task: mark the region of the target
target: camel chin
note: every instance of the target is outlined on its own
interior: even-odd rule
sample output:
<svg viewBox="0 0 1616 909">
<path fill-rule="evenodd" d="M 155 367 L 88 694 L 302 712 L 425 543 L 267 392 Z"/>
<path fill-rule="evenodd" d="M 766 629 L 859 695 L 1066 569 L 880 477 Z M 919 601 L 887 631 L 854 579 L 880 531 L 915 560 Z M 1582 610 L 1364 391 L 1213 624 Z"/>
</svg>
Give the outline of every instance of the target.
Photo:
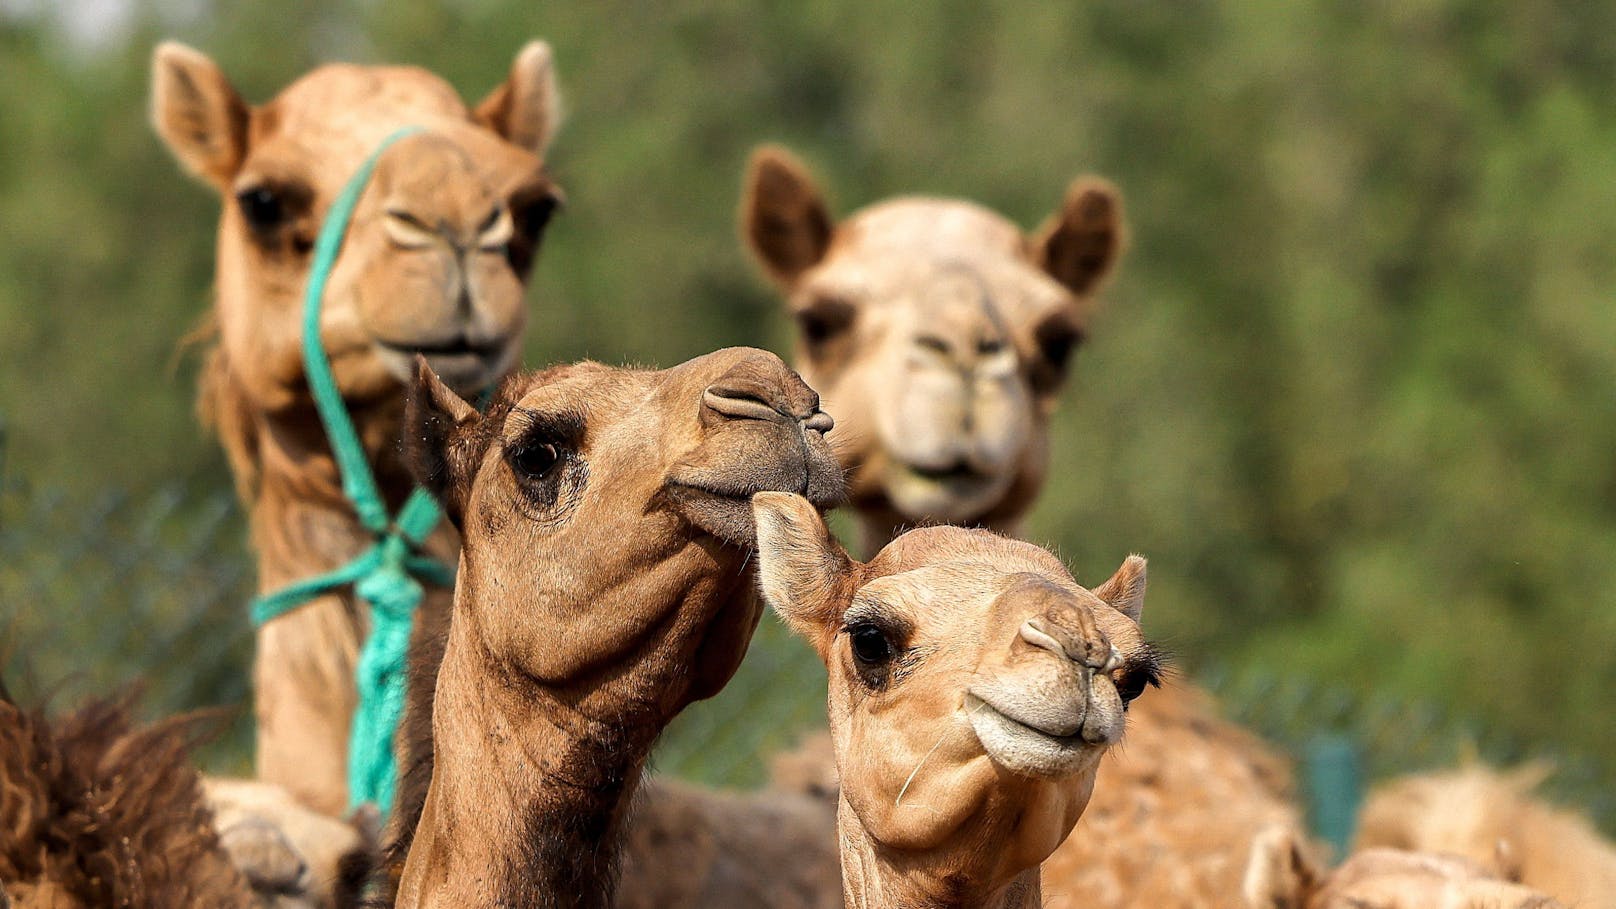
<svg viewBox="0 0 1616 909">
<path fill-rule="evenodd" d="M 988 511 L 1004 497 L 1013 480 L 1013 475 L 1006 473 L 994 475 L 959 470 L 946 473 L 938 473 L 903 464 L 894 463 L 887 468 L 881 484 L 896 511 L 912 523 L 968 523 L 978 516 Z"/>
<path fill-rule="evenodd" d="M 425 357 L 432 369 L 448 387 L 463 396 L 472 396 L 493 385 L 514 367 L 520 353 L 519 337 L 513 336 L 492 345 L 447 349 L 426 345 L 412 346 L 376 341 L 373 348 L 376 356 L 390 375 L 402 384 L 412 382 L 414 378 L 414 359 L 418 354 Z"/>
</svg>

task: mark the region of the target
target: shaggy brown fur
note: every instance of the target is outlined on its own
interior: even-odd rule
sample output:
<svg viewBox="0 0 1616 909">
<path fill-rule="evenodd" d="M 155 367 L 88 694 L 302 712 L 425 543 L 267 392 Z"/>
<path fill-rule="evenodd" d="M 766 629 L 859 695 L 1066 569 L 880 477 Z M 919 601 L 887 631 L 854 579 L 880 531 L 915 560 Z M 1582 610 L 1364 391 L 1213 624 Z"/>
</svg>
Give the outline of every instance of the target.
<svg viewBox="0 0 1616 909">
<path fill-rule="evenodd" d="M 132 696 L 94 701 L 63 717 L 49 720 L 43 710 L 24 711 L 0 688 L 0 877 L 6 894 L 20 907 L 154 907 L 242 907 L 255 905 L 247 880 L 231 865 L 215 834 L 197 774 L 187 760 L 199 732 L 197 717 L 177 717 L 139 729 L 130 720 Z"/>
<path fill-rule="evenodd" d="M 1616 845 L 1601 836 L 1584 817 L 1545 803 L 1531 794 L 1546 772 L 1531 766 L 1504 773 L 1478 764 L 1452 771 L 1404 777 L 1377 787 L 1361 812 L 1357 844 L 1359 848 L 1377 846 L 1455 854 L 1476 862 L 1496 876 L 1520 882 L 1582 909 L 1616 908 Z"/>
</svg>

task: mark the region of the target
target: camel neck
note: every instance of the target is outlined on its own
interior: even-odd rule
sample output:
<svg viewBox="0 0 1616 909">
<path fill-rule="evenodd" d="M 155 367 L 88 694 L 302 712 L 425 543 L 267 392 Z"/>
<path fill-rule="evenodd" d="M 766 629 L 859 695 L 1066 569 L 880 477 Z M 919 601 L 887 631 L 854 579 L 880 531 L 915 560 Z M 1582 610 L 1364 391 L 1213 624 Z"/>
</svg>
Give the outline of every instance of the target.
<svg viewBox="0 0 1616 909">
<path fill-rule="evenodd" d="M 1042 905 L 1040 871 L 1037 866 L 1022 872 L 1004 885 L 992 888 L 971 879 L 972 874 L 948 867 L 930 866 L 882 847 L 871 838 L 844 798 L 839 801 L 837 816 L 845 909 L 1035 909 Z"/>
<path fill-rule="evenodd" d="M 433 715 L 433 771 L 424 806 L 403 870 L 397 907 L 524 906 L 598 908 L 610 907 L 616 879 L 622 821 L 640 779 L 654 736 L 582 718 L 536 681 L 498 664 L 457 606 L 439 673 Z"/>
<path fill-rule="evenodd" d="M 342 812 L 347 804 L 347 746 L 355 706 L 354 667 L 369 618 L 350 590 L 342 589 L 315 598 L 258 629 L 254 660 L 255 715 L 257 720 L 256 765 L 259 777 L 283 786 L 312 808 L 331 813 Z M 250 523 L 257 558 L 259 593 L 269 593 L 344 565 L 374 544 L 374 537 L 362 525 L 342 491 L 340 476 L 311 409 L 259 415 L 250 445 L 230 445 L 232 466 L 251 475 L 240 487 L 251 490 Z M 357 412 L 356 421 L 389 508 L 396 509 L 410 488 L 396 456 L 379 440 L 397 435 L 397 424 L 382 407 Z M 445 524 L 428 540 L 429 552 L 451 564 L 458 549 L 458 537 Z M 447 610 L 448 592 L 431 588 L 422 611 Z"/>
</svg>

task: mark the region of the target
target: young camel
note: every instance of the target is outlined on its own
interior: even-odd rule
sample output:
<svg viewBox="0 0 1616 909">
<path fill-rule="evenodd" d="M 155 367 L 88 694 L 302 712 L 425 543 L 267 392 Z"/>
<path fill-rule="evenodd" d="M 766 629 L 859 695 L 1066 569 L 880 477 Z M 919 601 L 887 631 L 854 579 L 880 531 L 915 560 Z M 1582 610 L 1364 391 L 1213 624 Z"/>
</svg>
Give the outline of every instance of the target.
<svg viewBox="0 0 1616 909">
<path fill-rule="evenodd" d="M 1095 298 L 1122 253 L 1126 232 L 1119 193 L 1097 177 L 1074 180 L 1058 213 L 1031 236 L 989 210 L 965 201 L 908 197 L 880 202 L 836 222 L 808 170 L 783 149 L 765 146 L 754 154 L 745 183 L 740 219 L 744 240 L 783 293 L 799 328 L 796 364 L 839 420 L 837 454 L 849 472 L 850 500 L 858 512 L 865 549 L 873 550 L 910 523 L 973 522 L 1013 534 L 1042 484 L 1048 458 L 1047 427 L 1070 357 L 1083 335 Z M 1133 712 L 1129 746 L 1102 762 L 1102 781 L 1076 834 L 1043 866 L 1050 907 L 1185 909 L 1238 903 L 1248 844 L 1259 831 L 1276 824 L 1300 830 L 1286 762 L 1254 736 L 1220 719 L 1210 699 L 1189 685 L 1173 684 Z"/>
<path fill-rule="evenodd" d="M 1404 777 L 1381 785 L 1371 793 L 1360 814 L 1357 847 L 1386 847 L 1460 855 L 1497 875 L 1549 893 L 1565 903 L 1587 909 L 1616 908 L 1616 845 L 1605 838 L 1582 816 L 1544 803 L 1532 793 L 1547 773 L 1544 768 L 1530 765 L 1505 774 L 1476 763 L 1457 770 Z"/>
<path fill-rule="evenodd" d="M 1288 831 L 1277 829 L 1263 832 L 1253 844 L 1245 883 L 1247 909 L 1569 909 L 1566 905 L 1515 880 L 1501 878 L 1474 861 L 1455 855 L 1377 848 L 1358 851 L 1334 871 L 1322 873 L 1304 847 Z"/>
<path fill-rule="evenodd" d="M 550 49 L 535 41 L 518 53 L 507 80 L 472 110 L 438 77 L 417 68 L 326 65 L 294 82 L 265 104 L 250 108 L 212 59 L 175 42 L 158 46 L 153 58 L 152 117 L 156 130 L 183 167 L 218 191 L 223 204 L 218 231 L 215 301 L 209 326 L 219 339 L 203 368 L 200 410 L 221 438 L 250 520 L 263 593 L 342 565 L 373 543 L 342 493 L 340 477 L 311 399 L 300 350 L 302 304 L 314 237 L 335 195 L 379 143 L 404 126 L 423 128 L 386 149 L 358 206 L 323 302 L 320 337 L 382 493 L 394 514 L 412 485 L 395 451 L 412 356 L 423 352 L 450 385 L 469 395 L 495 383 L 517 360 L 524 323 L 524 282 L 559 193 L 542 164 L 558 113 Z M 327 814 L 346 810 L 346 743 L 355 704 L 354 663 L 369 617 L 349 591 L 322 596 L 259 629 L 254 666 L 257 774 Z M 434 556 L 452 565 L 458 542 L 443 529 L 428 542 Z M 448 592 L 429 588 L 424 610 L 447 609 Z"/>
<path fill-rule="evenodd" d="M 737 347 L 661 371 L 614 369 L 588 362 L 507 381 L 482 416 L 422 367 L 410 399 L 405 436 L 416 477 L 443 500 L 464 539 L 453 609 L 442 650 L 417 653 L 417 660 L 437 659 L 435 703 L 428 742 L 413 736 L 388 874 L 396 876 L 398 906 L 611 906 L 623 822 L 656 736 L 685 705 L 718 692 L 739 664 L 760 613 L 750 555 L 755 533 L 749 496 L 765 489 L 804 492 L 817 508 L 842 498 L 841 472 L 822 435 L 833 426 L 810 389 L 773 354 Z"/>
<path fill-rule="evenodd" d="M 1128 704 L 1159 676 L 1160 664 L 1138 627 L 1146 584 L 1145 561 L 1131 555 L 1111 579 L 1091 592 L 1077 585 L 1056 557 L 1041 548 L 984 531 L 935 526 L 902 534 L 865 565 L 850 560 L 810 503 L 790 494 L 761 493 L 754 497 L 760 583 L 765 600 L 818 652 L 829 670 L 829 718 L 841 782 L 837 821 L 845 903 L 849 909 L 1042 906 L 1039 866 L 1068 835 L 1090 799 L 1101 755 L 1122 738 Z"/>
</svg>

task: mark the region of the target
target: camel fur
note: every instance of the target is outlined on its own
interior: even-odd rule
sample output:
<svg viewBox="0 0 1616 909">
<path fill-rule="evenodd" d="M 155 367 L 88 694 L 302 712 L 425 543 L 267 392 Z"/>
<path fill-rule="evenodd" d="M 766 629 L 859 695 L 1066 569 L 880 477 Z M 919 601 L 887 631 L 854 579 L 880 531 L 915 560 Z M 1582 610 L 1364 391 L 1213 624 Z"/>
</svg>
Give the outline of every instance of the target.
<svg viewBox="0 0 1616 909">
<path fill-rule="evenodd" d="M 140 728 L 131 720 L 132 696 L 91 701 L 63 716 L 51 718 L 42 710 L 23 710 L 0 688 L 0 900 L 24 909 L 145 909 L 246 909 L 258 905 L 248 881 L 235 869 L 216 835 L 197 773 L 188 760 L 203 723 L 198 717 L 177 717 Z"/>
<path fill-rule="evenodd" d="M 1474 862 L 1495 876 L 1519 882 L 1551 895 L 1567 905 L 1592 909 L 1616 908 L 1616 845 L 1604 837 L 1583 816 L 1545 802 L 1533 792 L 1547 774 L 1546 768 L 1529 765 L 1507 773 L 1474 762 L 1459 769 L 1407 776 L 1384 783 L 1372 791 L 1360 814 L 1357 848 L 1380 847 L 1455 854 Z"/>
<path fill-rule="evenodd" d="M 1339 867 L 1325 872 L 1316 855 L 1284 828 L 1273 828 L 1260 834 L 1252 845 L 1245 883 L 1246 909 L 1568 909 L 1567 905 L 1516 881 L 1502 878 L 1476 862 L 1456 855 L 1383 848 L 1362 849 L 1349 856 Z"/>
</svg>

